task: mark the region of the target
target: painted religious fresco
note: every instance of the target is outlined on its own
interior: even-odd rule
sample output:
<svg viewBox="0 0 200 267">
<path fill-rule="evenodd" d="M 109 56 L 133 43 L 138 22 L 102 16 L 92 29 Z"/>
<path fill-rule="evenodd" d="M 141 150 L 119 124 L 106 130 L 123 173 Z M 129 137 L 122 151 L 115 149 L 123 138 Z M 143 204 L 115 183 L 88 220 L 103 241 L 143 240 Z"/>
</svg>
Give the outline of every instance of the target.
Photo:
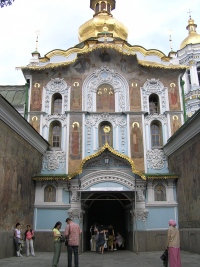
<svg viewBox="0 0 200 267">
<path fill-rule="evenodd" d="M 178 110 L 180 109 L 180 105 L 179 94 L 177 85 L 175 83 L 171 83 L 169 89 L 169 98 L 170 110 Z"/>
<path fill-rule="evenodd" d="M 39 134 L 40 131 L 40 117 L 38 116 L 30 116 L 30 123 L 33 127 Z"/>
<path fill-rule="evenodd" d="M 141 108 L 141 102 L 140 89 L 138 85 L 138 81 L 134 79 L 132 80 L 130 80 L 129 83 L 130 102 L 130 110 L 133 111 L 139 111 Z"/>
<path fill-rule="evenodd" d="M 115 94 L 112 86 L 108 84 L 101 84 L 103 85 L 99 86 L 97 92 L 96 97 L 97 109 L 96 107 L 97 112 L 114 112 L 115 110 Z"/>
<path fill-rule="evenodd" d="M 179 115 L 175 115 L 171 116 L 171 129 L 173 135 L 181 126 L 181 119 Z"/>
<path fill-rule="evenodd" d="M 81 110 L 82 106 L 82 90 L 81 83 L 80 79 L 73 79 L 71 89 L 71 97 L 70 102 L 71 110 Z"/>
<path fill-rule="evenodd" d="M 78 170 L 81 161 L 82 147 L 82 124 L 81 115 L 72 115 L 70 116 L 69 135 L 69 156 L 68 160 L 69 164 L 69 173 L 72 173 Z"/>
<path fill-rule="evenodd" d="M 31 103 L 30 107 L 31 111 L 41 111 L 42 103 L 41 96 L 42 98 L 41 94 L 42 95 L 41 85 L 39 83 L 35 83 L 32 91 L 31 102 Z"/>
</svg>

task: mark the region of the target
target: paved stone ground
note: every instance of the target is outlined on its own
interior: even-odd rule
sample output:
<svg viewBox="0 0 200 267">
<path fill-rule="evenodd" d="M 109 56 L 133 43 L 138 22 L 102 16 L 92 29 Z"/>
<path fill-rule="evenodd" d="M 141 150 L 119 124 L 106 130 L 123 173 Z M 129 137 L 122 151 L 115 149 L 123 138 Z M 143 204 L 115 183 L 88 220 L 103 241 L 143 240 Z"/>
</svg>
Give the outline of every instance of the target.
<svg viewBox="0 0 200 267">
<path fill-rule="evenodd" d="M 102 255 L 95 252 L 86 252 L 82 253 L 79 257 L 80 267 L 161 267 L 163 266 L 162 262 L 160 258 L 162 252 L 142 252 L 138 254 L 128 251 L 117 251 L 113 252 L 106 252 Z M 35 257 L 33 257 L 24 255 L 24 257 L 12 257 L 0 260 L 0 267 L 36 267 L 40 266 L 47 267 L 51 267 L 53 254 L 46 252 L 38 252 Z M 200 255 L 181 251 L 182 267 L 200 267 Z M 59 267 L 67 267 L 67 253 L 61 253 Z"/>
</svg>

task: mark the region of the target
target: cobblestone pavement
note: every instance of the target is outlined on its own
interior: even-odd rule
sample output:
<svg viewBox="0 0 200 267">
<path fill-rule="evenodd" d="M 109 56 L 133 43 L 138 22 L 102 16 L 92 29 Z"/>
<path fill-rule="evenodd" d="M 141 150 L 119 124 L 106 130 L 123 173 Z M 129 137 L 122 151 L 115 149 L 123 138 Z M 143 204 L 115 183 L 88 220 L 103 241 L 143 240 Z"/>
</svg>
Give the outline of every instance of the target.
<svg viewBox="0 0 200 267">
<path fill-rule="evenodd" d="M 142 252 L 137 254 L 129 251 L 117 251 L 113 252 L 106 252 L 102 255 L 95 252 L 85 252 L 79 255 L 79 267 L 162 267 L 163 264 L 160 258 L 162 252 Z M 45 252 L 38 252 L 35 257 L 26 257 L 26 255 L 23 257 L 12 257 L 0 260 L 0 266 L 3 267 L 36 267 L 40 266 L 47 267 L 52 267 L 52 261 L 53 253 Z M 200 255 L 181 251 L 182 267 L 195 267 L 200 266 Z M 67 253 L 61 253 L 60 261 L 58 267 L 67 267 Z"/>
</svg>

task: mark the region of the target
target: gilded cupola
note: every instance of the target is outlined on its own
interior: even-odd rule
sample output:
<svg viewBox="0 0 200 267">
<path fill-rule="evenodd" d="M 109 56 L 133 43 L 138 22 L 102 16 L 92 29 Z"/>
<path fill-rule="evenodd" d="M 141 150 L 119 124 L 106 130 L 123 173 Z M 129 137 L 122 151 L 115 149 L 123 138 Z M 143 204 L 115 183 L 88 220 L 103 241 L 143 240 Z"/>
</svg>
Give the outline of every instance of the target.
<svg viewBox="0 0 200 267">
<path fill-rule="evenodd" d="M 186 28 L 188 31 L 188 37 L 185 38 L 182 42 L 180 46 L 180 49 L 184 48 L 186 45 L 191 44 L 195 44 L 200 43 L 200 36 L 196 31 L 197 26 L 194 22 L 194 21 L 191 17 L 190 15 L 190 19 L 188 21 L 188 26 Z"/>
<path fill-rule="evenodd" d="M 116 1 L 114 0 L 101 1 L 99 0 L 90 0 L 90 8 L 94 10 L 94 14 L 92 19 L 83 24 L 79 29 L 79 41 L 82 42 L 88 39 L 93 37 L 94 38 L 98 37 L 103 33 L 105 33 L 114 38 L 120 38 L 123 40 L 127 40 L 128 35 L 128 31 L 126 27 L 120 22 L 116 19 L 115 19 L 111 13 L 111 11 L 116 8 L 115 7 Z"/>
</svg>

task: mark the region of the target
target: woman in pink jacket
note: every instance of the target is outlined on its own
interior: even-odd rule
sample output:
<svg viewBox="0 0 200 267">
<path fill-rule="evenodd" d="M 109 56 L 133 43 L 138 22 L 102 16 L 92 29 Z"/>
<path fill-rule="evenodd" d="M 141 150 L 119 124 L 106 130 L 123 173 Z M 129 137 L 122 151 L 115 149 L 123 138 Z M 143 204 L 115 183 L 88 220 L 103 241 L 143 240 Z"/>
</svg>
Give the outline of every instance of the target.
<svg viewBox="0 0 200 267">
<path fill-rule="evenodd" d="M 181 267 L 180 250 L 180 240 L 179 231 L 176 227 L 176 223 L 175 221 L 171 219 L 169 222 L 169 227 L 167 235 L 168 237 L 167 244 L 169 255 L 169 266 L 172 267 Z"/>
</svg>

